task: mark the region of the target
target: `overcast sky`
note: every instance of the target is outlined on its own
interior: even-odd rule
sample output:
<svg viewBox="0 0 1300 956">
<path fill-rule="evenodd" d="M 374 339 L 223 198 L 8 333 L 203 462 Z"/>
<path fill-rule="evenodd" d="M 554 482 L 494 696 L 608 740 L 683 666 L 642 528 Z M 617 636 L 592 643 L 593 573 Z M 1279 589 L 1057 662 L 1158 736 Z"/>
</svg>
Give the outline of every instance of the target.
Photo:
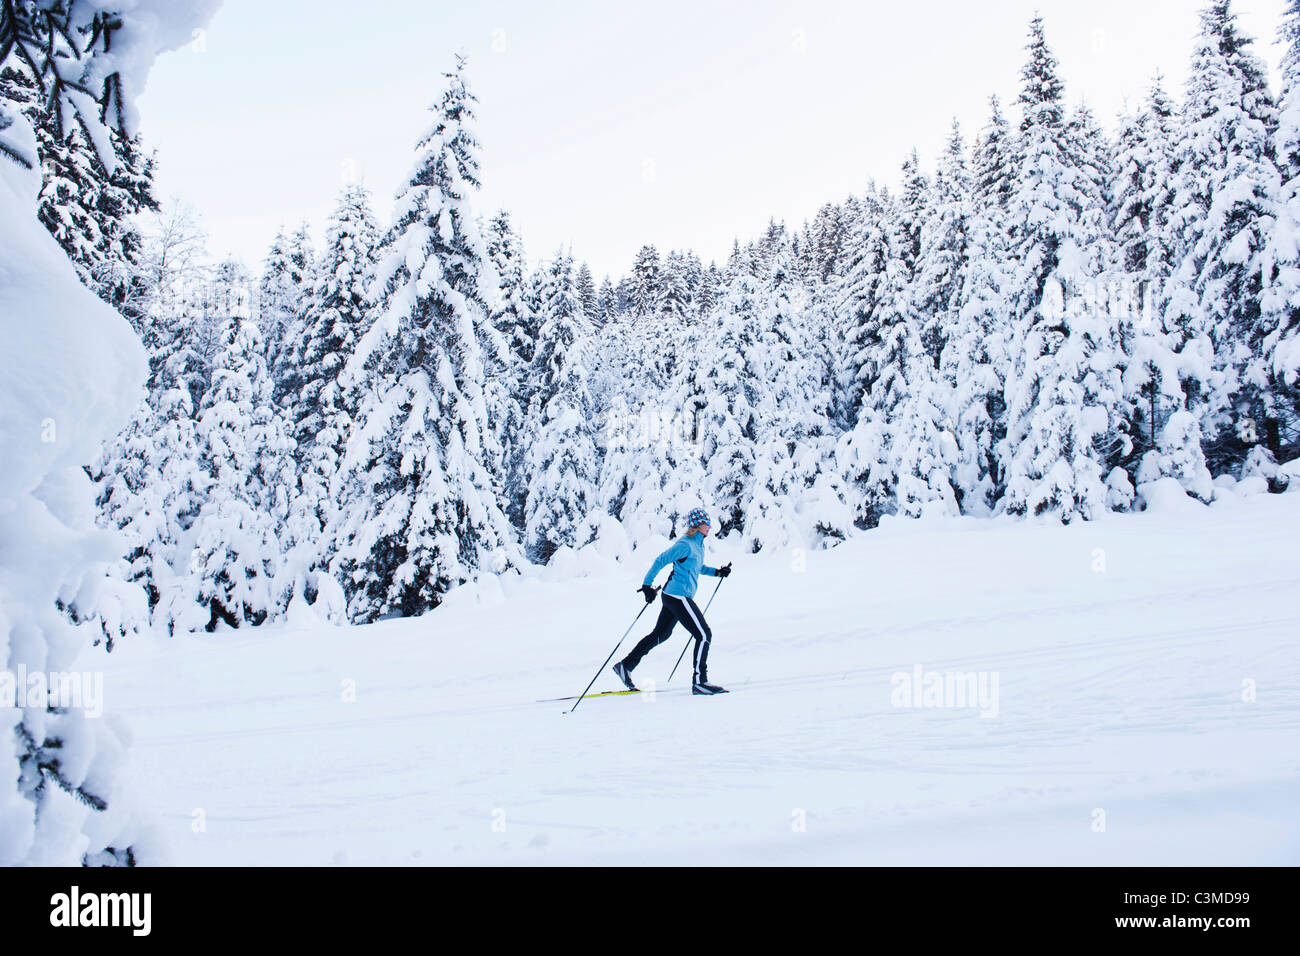
<svg viewBox="0 0 1300 956">
<path fill-rule="evenodd" d="M 934 0 L 831 2 L 660 0 L 654 3 L 530 2 L 432 3 L 422 0 L 225 0 L 210 29 L 187 49 L 161 58 L 141 102 L 143 135 L 159 151 L 158 192 L 195 205 L 217 256 L 233 252 L 257 272 L 277 228 L 308 220 L 319 250 L 326 217 L 347 177 L 364 178 L 386 225 L 393 195 L 409 174 L 414 147 L 458 51 L 468 55 L 483 147 L 482 212 L 510 209 L 532 262 L 564 245 L 600 275 L 625 273 L 641 244 L 695 249 L 707 260 L 724 260 L 734 237 L 753 238 L 773 216 L 796 228 L 824 203 L 860 193 L 870 178 L 894 185 L 902 162 L 914 145 L 931 166 L 956 117 L 969 140 L 985 124 L 988 96 L 999 94 L 1013 116 L 1027 27 L 1035 10 L 1041 10 L 1073 104 L 1085 98 L 1108 128 L 1123 104 L 1140 102 L 1157 70 L 1172 93 L 1182 92 L 1201 0 Z M 1284 0 L 1236 0 L 1235 9 L 1276 77 L 1275 35 Z"/>
</svg>

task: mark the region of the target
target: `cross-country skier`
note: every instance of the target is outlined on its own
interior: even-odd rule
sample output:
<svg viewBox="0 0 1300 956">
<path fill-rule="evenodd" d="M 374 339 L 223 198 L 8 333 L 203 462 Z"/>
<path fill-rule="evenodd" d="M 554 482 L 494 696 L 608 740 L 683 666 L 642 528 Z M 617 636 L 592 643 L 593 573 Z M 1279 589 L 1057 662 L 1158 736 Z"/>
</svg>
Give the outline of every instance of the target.
<svg viewBox="0 0 1300 956">
<path fill-rule="evenodd" d="M 677 623 L 681 623 L 695 639 L 694 658 L 693 693 L 701 696 L 727 692 L 722 688 L 707 681 L 707 658 L 712 633 L 694 599 L 699 573 L 725 578 L 731 573 L 731 564 L 717 569 L 704 564 L 704 538 L 710 533 L 711 523 L 703 509 L 695 509 L 687 516 L 688 532 L 656 559 L 639 590 L 643 593 L 647 604 L 652 603 L 657 593 L 652 582 L 661 569 L 672 562 L 673 568 L 662 592 L 662 608 L 655 629 L 639 642 L 627 657 L 613 666 L 613 670 L 629 690 L 636 690 L 630 674 L 648 652 L 668 639 Z"/>
</svg>

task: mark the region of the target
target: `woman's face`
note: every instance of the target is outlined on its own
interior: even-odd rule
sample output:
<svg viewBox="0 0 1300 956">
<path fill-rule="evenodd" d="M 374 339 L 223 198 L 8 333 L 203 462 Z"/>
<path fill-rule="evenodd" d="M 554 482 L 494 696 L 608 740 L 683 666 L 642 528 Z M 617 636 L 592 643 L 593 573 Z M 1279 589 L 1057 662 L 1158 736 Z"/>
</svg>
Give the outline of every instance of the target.
<svg viewBox="0 0 1300 956">
<path fill-rule="evenodd" d="M 710 525 L 700 525 L 691 529 L 691 533 L 706 536 L 710 533 L 711 529 Z"/>
</svg>

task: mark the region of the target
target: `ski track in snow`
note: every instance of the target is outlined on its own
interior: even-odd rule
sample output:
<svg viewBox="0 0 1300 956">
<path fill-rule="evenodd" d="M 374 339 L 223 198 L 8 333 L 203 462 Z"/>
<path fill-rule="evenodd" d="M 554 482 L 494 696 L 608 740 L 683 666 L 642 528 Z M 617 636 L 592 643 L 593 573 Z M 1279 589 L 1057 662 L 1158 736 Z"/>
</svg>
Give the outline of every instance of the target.
<svg viewBox="0 0 1300 956">
<path fill-rule="evenodd" d="M 708 614 L 715 636 L 710 675 L 734 692 L 718 698 L 692 698 L 681 675 L 666 692 L 564 703 L 537 702 L 579 692 L 638 609 L 634 588 L 652 555 L 594 577 L 560 582 L 520 581 L 479 605 L 469 589 L 422 619 L 351 628 L 292 625 L 127 646 L 107 657 L 104 705 L 131 725 L 133 781 L 168 835 L 174 862 L 182 864 L 1300 864 L 1300 655 L 1300 569 L 1293 558 L 1300 494 L 1257 497 L 1191 513 L 1146 513 L 1066 528 L 968 521 L 895 525 L 807 559 L 807 572 L 795 573 L 789 554 L 747 556 L 711 549 L 738 566 Z M 997 716 L 984 718 L 977 709 L 895 707 L 891 677 L 919 665 L 929 671 L 985 671 L 998 675 Z M 687 638 L 680 630 L 641 664 L 638 681 L 664 680 Z M 652 626 L 650 609 L 629 635 L 624 652 Z M 344 680 L 356 681 L 356 702 L 342 701 Z M 1245 679 L 1256 681 L 1257 700 L 1243 701 Z M 1096 548 L 1105 550 L 1106 570 L 1095 574 Z M 618 686 L 607 671 L 592 692 Z"/>
</svg>

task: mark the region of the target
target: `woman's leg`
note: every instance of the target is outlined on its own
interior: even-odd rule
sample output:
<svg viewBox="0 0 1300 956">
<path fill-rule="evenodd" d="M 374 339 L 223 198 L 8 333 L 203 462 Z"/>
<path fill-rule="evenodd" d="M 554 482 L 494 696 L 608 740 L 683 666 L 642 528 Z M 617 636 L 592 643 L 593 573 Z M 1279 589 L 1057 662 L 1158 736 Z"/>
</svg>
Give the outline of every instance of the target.
<svg viewBox="0 0 1300 956">
<path fill-rule="evenodd" d="M 698 629 L 694 653 L 694 683 L 699 684 L 707 683 L 707 661 L 708 653 L 711 642 L 711 631 L 701 611 L 692 599 L 685 599 L 685 603 L 692 619 Z"/>
<path fill-rule="evenodd" d="M 627 671 L 631 672 L 640 662 L 648 652 L 668 639 L 678 618 L 676 604 L 678 600 L 663 594 L 661 611 L 653 631 L 642 639 L 622 661 Z"/>
<path fill-rule="evenodd" d="M 693 600 L 664 594 L 665 607 L 671 606 L 676 614 L 676 620 L 684 626 L 695 640 L 694 657 L 694 673 L 695 683 L 703 683 L 707 681 L 707 655 L 711 636 L 711 632 L 700 610 Z"/>
</svg>

